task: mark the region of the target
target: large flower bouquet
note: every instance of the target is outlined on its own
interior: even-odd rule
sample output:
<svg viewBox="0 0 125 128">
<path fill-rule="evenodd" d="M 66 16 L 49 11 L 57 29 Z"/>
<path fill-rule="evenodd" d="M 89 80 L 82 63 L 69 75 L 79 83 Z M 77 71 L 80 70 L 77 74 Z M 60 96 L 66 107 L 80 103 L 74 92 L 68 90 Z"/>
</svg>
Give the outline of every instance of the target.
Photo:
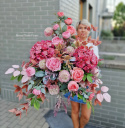
<svg viewBox="0 0 125 128">
<path fill-rule="evenodd" d="M 26 101 L 21 108 L 15 108 L 8 111 L 15 113 L 16 116 L 21 115 L 23 110 L 27 111 L 30 105 L 38 110 L 40 107 L 40 102 L 44 103 L 43 102 L 48 99 L 46 97 L 46 93 L 53 95 L 58 95 L 58 100 L 55 106 L 54 111 L 54 116 L 56 116 L 61 104 L 64 106 L 66 114 L 67 112 L 66 106 L 60 94 L 64 94 L 70 92 L 67 102 L 69 103 L 71 95 L 73 97 L 77 94 L 78 99 L 82 99 L 87 105 L 89 109 L 91 106 L 94 112 L 94 109 L 92 103 L 92 99 L 94 99 L 94 105 L 98 104 L 100 105 L 104 98 L 107 102 L 111 102 L 111 96 L 107 92 L 109 89 L 105 86 L 101 86 L 101 90 L 99 85 L 102 84 L 99 66 L 101 59 L 98 59 L 93 50 L 92 47 L 88 47 L 84 44 L 91 43 L 96 46 L 101 43 L 98 38 L 96 39 L 92 39 L 89 36 L 86 41 L 81 42 L 77 39 L 74 38 L 77 37 L 73 34 L 77 33 L 75 29 L 72 25 L 72 19 L 65 16 L 63 12 L 58 12 L 57 14 L 58 20 L 53 23 L 53 27 L 46 28 L 44 32 L 45 36 L 52 36 L 52 40 L 44 40 L 36 42 L 32 47 L 30 51 L 30 59 L 28 63 L 22 62 L 21 69 L 19 65 L 13 65 L 4 73 L 7 74 L 13 73 L 11 79 L 12 80 L 16 79 L 23 84 L 19 86 L 14 84 L 15 89 L 15 93 L 19 92 L 18 93 L 17 97 L 21 100 L 23 96 L 26 96 Z M 86 28 L 91 31 L 96 31 L 97 28 L 92 25 L 90 29 L 90 27 Z"/>
</svg>

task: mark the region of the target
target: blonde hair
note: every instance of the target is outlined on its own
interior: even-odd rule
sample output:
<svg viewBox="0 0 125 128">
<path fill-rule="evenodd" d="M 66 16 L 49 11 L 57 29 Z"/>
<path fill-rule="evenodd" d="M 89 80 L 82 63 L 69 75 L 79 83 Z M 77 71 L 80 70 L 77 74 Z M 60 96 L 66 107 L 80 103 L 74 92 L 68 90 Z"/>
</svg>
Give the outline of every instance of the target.
<svg viewBox="0 0 125 128">
<path fill-rule="evenodd" d="M 91 24 L 87 19 L 83 19 L 79 21 L 76 23 L 76 30 L 78 30 L 78 26 L 81 24 L 89 26 L 91 29 Z"/>
</svg>

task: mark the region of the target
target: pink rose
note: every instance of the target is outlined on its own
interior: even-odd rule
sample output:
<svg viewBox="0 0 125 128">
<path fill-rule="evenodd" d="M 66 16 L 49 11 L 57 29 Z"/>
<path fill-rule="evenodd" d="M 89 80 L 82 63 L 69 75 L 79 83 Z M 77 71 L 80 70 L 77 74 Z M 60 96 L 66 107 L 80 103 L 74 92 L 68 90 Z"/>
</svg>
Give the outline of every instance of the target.
<svg viewBox="0 0 125 128">
<path fill-rule="evenodd" d="M 97 77 L 99 76 L 99 69 L 95 67 L 91 70 L 91 72 L 92 74 Z"/>
<path fill-rule="evenodd" d="M 71 35 L 75 34 L 76 31 L 74 27 L 70 25 L 68 26 L 67 27 L 67 31 L 69 31 Z"/>
<path fill-rule="evenodd" d="M 70 18 L 68 18 L 65 20 L 64 21 L 67 25 L 71 25 L 72 23 L 72 19 Z"/>
<path fill-rule="evenodd" d="M 68 82 L 70 79 L 70 75 L 68 71 L 67 70 L 63 70 L 59 72 L 59 81 L 62 82 Z"/>
<path fill-rule="evenodd" d="M 57 95 L 59 92 L 59 86 L 57 85 L 50 85 L 48 88 L 50 94 L 53 95 Z"/>
<path fill-rule="evenodd" d="M 51 27 L 47 27 L 44 31 L 44 35 L 47 36 L 51 36 L 53 33 L 53 29 Z"/>
<path fill-rule="evenodd" d="M 70 36 L 70 32 L 68 31 L 62 33 L 63 38 L 68 39 Z"/>
<path fill-rule="evenodd" d="M 52 39 L 52 43 L 55 45 L 56 45 L 60 44 L 58 43 L 63 44 L 63 39 L 61 39 L 57 36 L 56 36 Z"/>
<path fill-rule="evenodd" d="M 53 71 L 57 71 L 61 69 L 61 61 L 57 58 L 52 57 L 52 58 L 47 59 L 46 63 L 46 67 L 50 70 Z"/>
<path fill-rule="evenodd" d="M 57 30 L 59 26 L 58 24 L 55 24 L 53 27 L 54 30 Z"/>
<path fill-rule="evenodd" d="M 77 91 L 79 89 L 79 85 L 74 81 L 70 81 L 68 85 L 68 90 L 71 91 Z"/>
<path fill-rule="evenodd" d="M 57 13 L 59 17 L 65 16 L 64 15 L 64 13 L 63 12 L 59 12 Z"/>
<path fill-rule="evenodd" d="M 72 46 L 68 46 L 66 49 L 66 53 L 71 54 L 72 55 L 75 51 L 75 50 Z"/>
<path fill-rule="evenodd" d="M 35 95 L 40 95 L 41 91 L 36 89 L 33 89 L 32 93 Z"/>
<path fill-rule="evenodd" d="M 84 76 L 84 71 L 80 68 L 74 67 L 72 71 L 71 70 L 72 77 L 76 82 L 80 82 Z"/>
</svg>

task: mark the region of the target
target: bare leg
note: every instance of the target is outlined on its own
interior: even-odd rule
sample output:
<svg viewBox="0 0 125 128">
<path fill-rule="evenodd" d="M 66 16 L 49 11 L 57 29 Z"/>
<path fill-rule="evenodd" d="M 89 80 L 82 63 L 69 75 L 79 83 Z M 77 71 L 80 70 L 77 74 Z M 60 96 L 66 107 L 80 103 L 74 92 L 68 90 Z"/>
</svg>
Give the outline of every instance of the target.
<svg viewBox="0 0 125 128">
<path fill-rule="evenodd" d="M 84 128 L 84 127 L 89 121 L 91 114 L 91 106 L 88 110 L 87 105 L 88 104 L 81 104 L 81 112 L 80 123 L 80 127 L 78 128 Z"/>
<path fill-rule="evenodd" d="M 80 103 L 72 101 L 71 102 L 71 115 L 74 128 L 79 128 L 79 113 L 80 107 Z"/>
</svg>

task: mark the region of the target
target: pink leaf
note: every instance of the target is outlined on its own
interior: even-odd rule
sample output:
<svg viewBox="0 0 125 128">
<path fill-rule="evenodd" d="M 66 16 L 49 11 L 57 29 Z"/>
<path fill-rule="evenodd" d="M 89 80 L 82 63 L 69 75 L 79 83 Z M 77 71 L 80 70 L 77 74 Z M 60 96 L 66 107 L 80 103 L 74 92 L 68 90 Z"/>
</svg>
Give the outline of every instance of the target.
<svg viewBox="0 0 125 128">
<path fill-rule="evenodd" d="M 14 72 L 16 70 L 13 68 L 9 68 L 5 73 L 5 74 L 9 74 Z"/>
<path fill-rule="evenodd" d="M 29 77 L 27 76 L 23 76 L 21 82 L 24 83 L 29 80 Z"/>
<path fill-rule="evenodd" d="M 101 89 L 101 91 L 106 92 L 110 89 L 109 88 L 105 86 L 102 86 Z"/>
<path fill-rule="evenodd" d="M 111 97 L 108 93 L 104 93 L 103 95 L 104 99 L 108 102 L 111 102 Z"/>
<path fill-rule="evenodd" d="M 16 77 L 16 76 L 20 75 L 20 71 L 17 70 L 13 72 L 13 76 Z"/>
<path fill-rule="evenodd" d="M 19 65 L 12 65 L 13 68 L 19 68 Z"/>
<path fill-rule="evenodd" d="M 97 94 L 97 98 L 101 103 L 103 100 L 103 95 L 101 94 Z"/>
</svg>

